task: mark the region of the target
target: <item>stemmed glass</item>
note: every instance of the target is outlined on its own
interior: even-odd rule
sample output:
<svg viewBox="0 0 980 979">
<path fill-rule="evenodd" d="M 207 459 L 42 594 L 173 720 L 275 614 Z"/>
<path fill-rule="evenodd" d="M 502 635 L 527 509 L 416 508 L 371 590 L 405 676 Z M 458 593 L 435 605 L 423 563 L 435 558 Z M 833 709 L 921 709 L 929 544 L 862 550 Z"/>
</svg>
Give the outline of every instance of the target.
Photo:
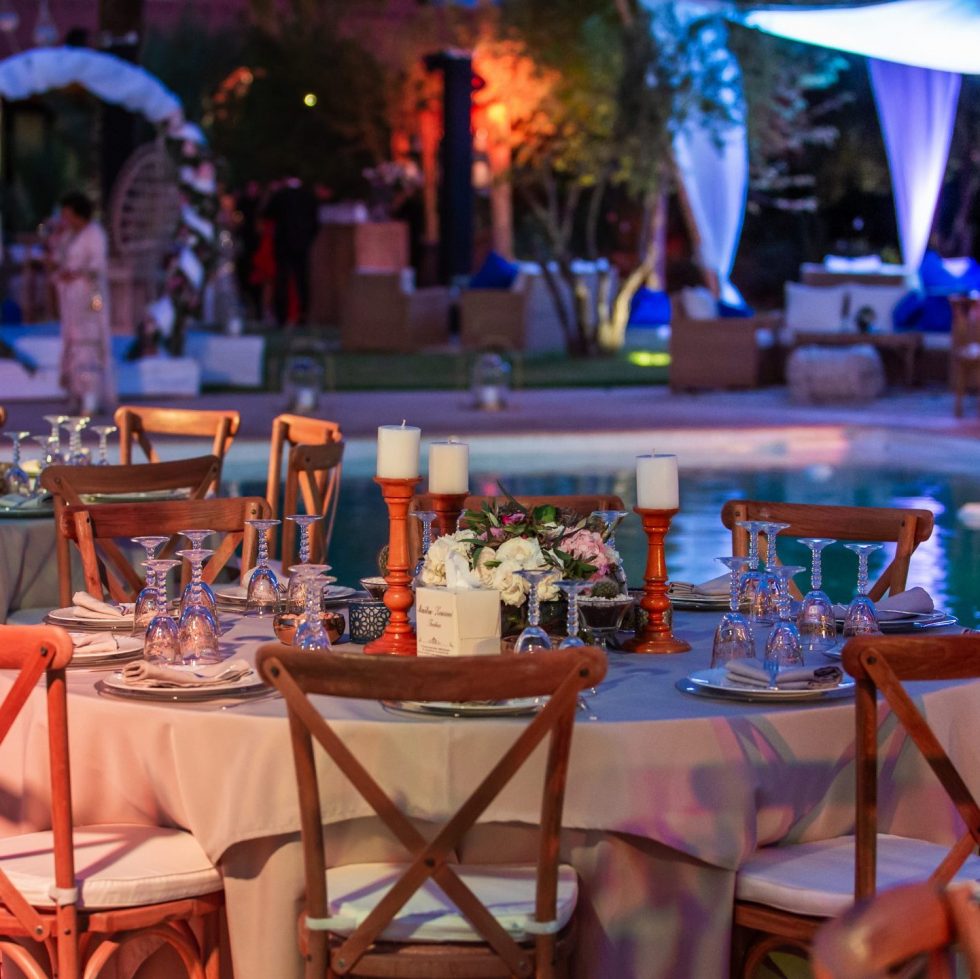
<svg viewBox="0 0 980 979">
<path fill-rule="evenodd" d="M 60 463 L 66 461 L 61 452 L 61 438 L 60 431 L 62 426 L 70 420 L 69 416 L 61 415 L 48 415 L 42 416 L 44 421 L 48 422 L 51 426 L 50 440 L 48 444 L 51 449 L 51 463 Z M 53 448 L 51 444 L 53 441 Z"/>
<path fill-rule="evenodd" d="M 843 545 L 858 555 L 857 593 L 849 605 L 844 618 L 843 631 L 844 638 L 859 635 L 880 634 L 876 610 L 873 601 L 867 596 L 868 586 L 868 559 L 869 555 L 883 546 L 879 543 L 846 543 Z"/>
<path fill-rule="evenodd" d="M 612 597 L 582 596 L 578 599 L 579 616 L 583 619 L 597 646 L 608 652 L 610 642 L 614 642 L 627 611 L 633 602 L 632 596 L 623 592 Z"/>
<path fill-rule="evenodd" d="M 779 617 L 767 640 L 765 650 L 765 664 L 774 686 L 781 666 L 804 666 L 804 653 L 800 634 L 792 618 L 791 609 L 790 582 L 792 577 L 806 569 L 799 566 L 779 566 L 772 569 L 778 584 L 778 599 L 777 608 Z"/>
<path fill-rule="evenodd" d="M 302 570 L 309 562 L 311 551 L 312 525 L 324 518 L 320 515 L 312 514 L 294 514 L 285 517 L 297 525 L 300 530 L 299 564 L 289 567 L 290 575 L 287 592 L 287 604 L 290 611 L 300 612 L 305 604 L 305 592 L 307 577 Z"/>
<path fill-rule="evenodd" d="M 749 620 L 739 611 L 739 592 L 742 575 L 750 564 L 751 558 L 743 556 L 727 556 L 716 558 L 730 570 L 730 589 L 729 610 L 721 618 L 714 634 L 710 664 L 712 668 L 723 666 L 730 661 L 738 659 L 756 659 L 756 654 L 754 638 Z"/>
<path fill-rule="evenodd" d="M 412 513 L 412 516 L 418 519 L 422 525 L 421 553 L 413 574 L 413 578 L 417 578 L 421 574 L 424 567 L 426 557 L 431 545 L 432 535 L 431 530 L 432 524 L 437 516 L 436 512 L 419 510 Z"/>
<path fill-rule="evenodd" d="M 130 540 L 143 547 L 147 558 L 143 564 L 146 569 L 146 578 L 144 586 L 137 596 L 134 608 L 134 635 L 145 629 L 157 610 L 157 585 L 153 565 L 153 561 L 159 548 L 170 539 L 166 536 L 137 536 Z"/>
<path fill-rule="evenodd" d="M 528 602 L 528 624 L 517 637 L 514 648 L 515 653 L 522 653 L 553 648 L 548 632 L 540 625 L 540 604 L 538 591 L 540 584 L 555 574 L 554 570 L 518 570 L 516 573 L 529 583 Z"/>
<path fill-rule="evenodd" d="M 7 488 L 9 492 L 22 496 L 31 496 L 31 476 L 20 466 L 21 450 L 21 440 L 30 436 L 30 431 L 16 431 L 6 433 L 11 440 L 13 444 L 11 465 L 6 474 Z"/>
<path fill-rule="evenodd" d="M 746 530 L 748 537 L 748 562 L 746 570 L 742 573 L 739 579 L 739 606 L 750 610 L 754 607 L 755 599 L 761 577 L 759 565 L 758 535 L 763 522 L 759 521 L 738 521 L 736 525 Z"/>
<path fill-rule="evenodd" d="M 252 519 L 244 522 L 255 530 L 258 536 L 257 562 L 248 581 L 246 600 L 247 609 L 261 617 L 272 612 L 280 598 L 280 587 L 277 577 L 268 562 L 268 532 L 282 522 L 277 519 Z"/>
<path fill-rule="evenodd" d="M 832 648 L 836 642 L 836 627 L 833 606 L 829 597 L 822 589 L 822 550 L 837 541 L 826 538 L 801 538 L 800 542 L 807 546 L 812 554 L 810 590 L 804 595 L 798 614 L 797 623 L 805 652 L 818 652 Z"/>
<path fill-rule="evenodd" d="M 777 558 L 776 537 L 780 531 L 790 526 L 786 523 L 764 521 L 759 523 L 759 528 L 767 537 L 767 549 L 764 569 L 760 576 L 759 583 L 750 612 L 750 618 L 753 623 L 771 624 L 779 620 L 779 605 L 781 589 Z"/>
<path fill-rule="evenodd" d="M 90 460 L 89 453 L 82 447 L 81 436 L 82 430 L 86 427 L 91 419 L 87 416 L 69 416 L 62 426 L 69 434 L 69 448 L 65 461 L 71 465 L 83 465 L 88 464 Z"/>
<path fill-rule="evenodd" d="M 181 561 L 174 559 L 154 559 L 147 562 L 148 572 L 152 572 L 156 584 L 155 613 L 147 626 L 144 644 L 144 658 L 150 662 L 181 663 L 181 654 L 178 627 L 169 610 L 167 590 L 167 577 L 171 569 L 180 565 Z"/>
<path fill-rule="evenodd" d="M 203 588 L 202 574 L 204 561 L 213 554 L 213 550 L 201 548 L 193 548 L 177 551 L 177 556 L 189 561 L 191 565 L 191 581 L 182 599 L 178 627 L 179 648 L 183 662 L 187 664 L 204 663 L 215 663 L 220 661 L 219 644 L 220 631 L 214 613 L 214 607 L 210 606 Z"/>
<path fill-rule="evenodd" d="M 566 626 L 566 635 L 559 644 L 559 648 L 565 648 L 582 646 L 586 644 L 579 636 L 579 621 L 578 596 L 581 591 L 588 583 L 580 579 L 563 579 L 555 582 L 556 587 L 565 595 L 567 603 Z"/>
<path fill-rule="evenodd" d="M 216 532 L 211 529 L 188 529 L 179 532 L 181 536 L 187 537 L 192 549 L 201 549 L 206 539 Z M 202 580 L 200 584 L 206 604 L 211 608 L 213 614 L 217 615 L 217 607 L 216 596 L 208 583 Z M 182 602 L 189 597 L 191 586 L 190 582 L 182 594 Z"/>
<path fill-rule="evenodd" d="M 304 582 L 303 591 L 305 608 L 297 623 L 293 641 L 293 645 L 301 649 L 312 652 L 326 652 L 332 648 L 329 636 L 323 625 L 321 613 L 322 588 L 326 581 L 319 576 L 330 569 L 330 565 L 310 564 L 296 565 L 296 573 Z"/>
<path fill-rule="evenodd" d="M 109 465 L 108 454 L 108 436 L 118 431 L 117 427 L 112 425 L 97 425 L 91 427 L 91 430 L 97 434 L 99 438 L 99 455 L 97 464 L 102 466 Z"/>
</svg>

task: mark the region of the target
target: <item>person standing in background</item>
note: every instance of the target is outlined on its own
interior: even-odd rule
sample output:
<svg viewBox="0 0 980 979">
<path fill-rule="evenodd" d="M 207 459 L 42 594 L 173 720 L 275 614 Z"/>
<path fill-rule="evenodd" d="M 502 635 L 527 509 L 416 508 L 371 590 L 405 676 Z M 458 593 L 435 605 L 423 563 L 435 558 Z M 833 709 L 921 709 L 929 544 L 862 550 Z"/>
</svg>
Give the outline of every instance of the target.
<svg viewBox="0 0 980 979">
<path fill-rule="evenodd" d="M 111 409 L 115 403 L 115 382 L 112 365 L 107 279 L 108 251 L 107 237 L 101 225 L 93 219 L 93 204 L 85 194 L 74 192 L 66 195 L 61 202 L 63 232 L 59 242 L 55 276 L 61 325 L 62 347 L 60 382 L 68 395 L 70 413 L 93 414 Z"/>
<path fill-rule="evenodd" d="M 270 199 L 265 215 L 274 222 L 274 235 L 276 270 L 275 291 L 276 316 L 279 325 L 284 327 L 290 320 L 290 289 L 294 287 L 298 304 L 298 323 L 305 323 L 309 300 L 309 252 L 318 229 L 316 197 L 297 176 L 288 176 Z"/>
</svg>

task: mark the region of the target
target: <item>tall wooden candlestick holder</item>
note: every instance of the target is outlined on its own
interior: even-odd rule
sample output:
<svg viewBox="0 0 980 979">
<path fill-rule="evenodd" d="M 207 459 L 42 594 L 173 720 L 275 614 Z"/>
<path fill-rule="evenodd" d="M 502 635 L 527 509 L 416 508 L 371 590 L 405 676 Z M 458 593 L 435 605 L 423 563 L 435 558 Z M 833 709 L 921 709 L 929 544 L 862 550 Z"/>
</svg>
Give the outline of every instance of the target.
<svg viewBox="0 0 980 979">
<path fill-rule="evenodd" d="M 467 493 L 430 493 L 431 510 L 437 514 L 435 521 L 438 536 L 455 533 L 460 516 L 462 512 Z"/>
<path fill-rule="evenodd" d="M 691 648 L 690 644 L 674 636 L 665 618 L 671 604 L 667 596 L 667 572 L 665 558 L 664 538 L 669 529 L 672 517 L 677 513 L 677 509 L 661 510 L 647 509 L 636 507 L 634 511 L 640 515 L 648 541 L 648 550 L 644 591 L 640 606 L 647 614 L 647 622 L 633 639 L 626 642 L 624 648 L 632 652 L 650 654 L 670 654 L 684 652 Z"/>
<path fill-rule="evenodd" d="M 416 634 L 407 614 L 414 601 L 411 587 L 408 529 L 407 522 L 409 507 L 419 479 L 375 477 L 375 482 L 380 485 L 389 516 L 389 545 L 384 602 L 390 613 L 389 620 L 382 635 L 364 646 L 365 653 L 404 655 L 416 655 Z"/>
</svg>

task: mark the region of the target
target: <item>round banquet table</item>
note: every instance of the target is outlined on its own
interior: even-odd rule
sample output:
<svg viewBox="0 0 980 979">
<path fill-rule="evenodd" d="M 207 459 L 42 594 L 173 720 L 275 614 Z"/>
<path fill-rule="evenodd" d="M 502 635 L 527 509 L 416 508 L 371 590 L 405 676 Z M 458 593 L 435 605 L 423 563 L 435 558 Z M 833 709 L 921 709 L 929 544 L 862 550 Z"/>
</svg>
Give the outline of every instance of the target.
<svg viewBox="0 0 980 979">
<path fill-rule="evenodd" d="M 676 613 L 675 630 L 693 642 L 692 652 L 666 657 L 612 654 L 607 678 L 576 723 L 564 817 L 563 856 L 581 876 L 580 937 L 575 973 L 579 978 L 727 977 L 735 870 L 757 846 L 841 835 L 853 827 L 853 699 L 783 704 L 722 700 L 680 693 L 674 682 L 707 663 L 716 613 Z M 299 979 L 303 972 L 294 939 L 303 886 L 297 799 L 284 703 L 278 698 L 175 705 L 106 696 L 97 691 L 98 671 L 72 670 L 69 677 L 69 718 L 75 822 L 125 822 L 183 827 L 194 834 L 225 877 L 230 946 L 236 979 Z M 437 718 L 392 712 L 378 703 L 314 698 L 353 752 L 420 825 L 436 823 L 456 808 L 484 774 L 479 759 L 497 759 L 524 722 L 513 718 Z M 879 802 L 883 829 L 939 841 L 955 839 L 957 820 L 934 778 L 887 720 L 884 745 L 886 771 Z M 43 697 L 40 689 L 0 749 L 0 830 L 11 833 L 47 827 L 47 794 Z M 533 859 L 544 747 L 476 825 L 458 856 L 469 863 Z M 402 853 L 354 790 L 321 757 L 323 805 L 330 864 L 402 858 Z M 980 684 L 917 684 L 914 692 L 974 790 L 980 788 Z M 226 615 L 228 648 L 248 658 L 271 635 L 268 621 Z M 10 688 L 11 674 L 2 673 L 0 696 Z"/>
</svg>

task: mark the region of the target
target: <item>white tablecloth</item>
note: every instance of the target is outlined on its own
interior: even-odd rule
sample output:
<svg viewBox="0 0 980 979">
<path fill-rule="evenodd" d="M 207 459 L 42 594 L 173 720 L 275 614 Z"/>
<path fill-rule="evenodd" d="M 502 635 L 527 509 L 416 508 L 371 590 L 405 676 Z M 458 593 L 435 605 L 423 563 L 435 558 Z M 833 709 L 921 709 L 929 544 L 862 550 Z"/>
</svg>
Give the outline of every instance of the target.
<svg viewBox="0 0 980 979">
<path fill-rule="evenodd" d="M 583 879 L 583 927 L 576 972 L 579 977 L 722 977 L 726 974 L 734 871 L 756 845 L 837 835 L 851 829 L 853 798 L 853 701 L 844 699 L 819 706 L 746 704 L 695 697 L 675 690 L 675 680 L 706 664 L 715 615 L 708 613 L 677 615 L 677 630 L 695 642 L 693 652 L 668 658 L 612 654 L 609 675 L 592 703 L 597 722 L 580 713 L 575 735 L 565 813 L 565 852 Z M 219 704 L 175 706 L 102 697 L 94 690 L 99 673 L 76 671 L 70 677 L 70 726 L 76 822 L 125 821 L 187 827 L 224 872 L 235 979 L 301 976 L 294 934 L 302 884 L 296 795 L 284 705 L 271 699 L 223 710 Z M 392 714 L 374 702 L 349 703 L 322 697 L 320 705 L 357 756 L 368 759 L 379 782 L 419 820 L 437 822 L 458 805 L 483 774 L 477 762 L 499 756 L 522 722 L 508 719 L 448 720 Z M 41 691 L 0 750 L 0 828 L 10 833 L 45 826 L 48 795 L 44 767 L 35 762 L 46 750 Z M 952 839 L 956 820 L 924 766 L 892 738 L 880 809 L 886 828 L 931 839 Z M 470 837 L 461 858 L 499 861 L 530 853 L 540 800 L 540 769 L 533 765 L 506 789 Z M 323 783 L 323 819 L 332 825 L 327 857 L 335 864 L 400 854 L 350 786 L 328 773 Z M 953 758 L 972 776 L 980 774 L 974 747 L 980 740 L 980 686 L 971 684 L 920 687 L 940 737 L 951 736 Z M 246 654 L 271 636 L 267 621 L 236 619 L 225 638 Z M 9 687 L 10 675 L 2 675 L 0 695 Z"/>
</svg>

